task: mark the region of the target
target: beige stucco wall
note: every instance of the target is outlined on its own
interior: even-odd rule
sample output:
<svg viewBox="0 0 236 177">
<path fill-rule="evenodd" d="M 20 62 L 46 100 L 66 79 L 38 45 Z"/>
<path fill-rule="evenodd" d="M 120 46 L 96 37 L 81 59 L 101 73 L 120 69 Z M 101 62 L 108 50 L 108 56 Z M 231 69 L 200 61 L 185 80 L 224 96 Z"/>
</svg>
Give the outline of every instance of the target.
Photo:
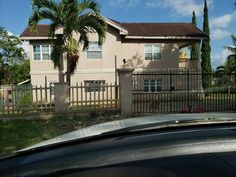
<svg viewBox="0 0 236 177">
<path fill-rule="evenodd" d="M 85 80 L 105 80 L 109 83 L 114 83 L 115 79 L 115 54 L 117 57 L 117 66 L 118 68 L 122 67 L 124 58 L 127 61 L 132 61 L 134 67 L 136 68 L 148 70 L 149 69 L 175 69 L 179 68 L 179 62 L 178 58 L 179 54 L 179 48 L 177 43 L 160 43 L 161 47 L 162 47 L 161 60 L 157 61 L 150 61 L 144 60 L 144 47 L 146 43 L 151 43 L 155 44 L 159 42 L 158 40 L 147 41 L 141 40 L 137 41 L 131 40 L 125 40 L 120 36 L 119 31 L 112 27 L 109 27 L 107 33 L 105 42 L 102 47 L 102 59 L 87 59 L 86 53 L 81 50 L 77 68 L 71 80 L 73 85 L 83 82 Z M 56 82 L 58 79 L 57 70 L 53 68 L 53 63 L 50 61 L 33 61 L 33 45 L 38 44 L 50 43 L 46 41 L 30 41 L 30 54 L 31 60 L 30 64 L 31 70 L 31 80 L 33 85 L 44 85 L 45 81 L 45 76 L 47 76 L 47 82 Z M 97 35 L 92 33 L 89 37 L 90 41 L 97 41 Z M 139 61 L 138 64 L 134 61 Z M 75 36 L 78 38 L 80 36 Z"/>
<path fill-rule="evenodd" d="M 161 47 L 161 59 L 159 60 L 153 61 L 145 60 L 144 57 L 144 50 L 145 44 L 150 44 L 148 41 L 146 43 L 142 43 L 138 42 L 134 43 L 122 43 L 121 48 L 122 54 L 122 58 L 128 59 L 135 59 L 137 58 L 141 60 L 142 62 L 141 64 L 134 68 L 153 69 L 177 69 L 179 64 L 178 55 L 179 57 L 179 51 L 178 46 L 177 44 L 169 43 L 159 43 Z M 151 44 L 155 44 L 159 41 L 153 41 Z"/>
</svg>

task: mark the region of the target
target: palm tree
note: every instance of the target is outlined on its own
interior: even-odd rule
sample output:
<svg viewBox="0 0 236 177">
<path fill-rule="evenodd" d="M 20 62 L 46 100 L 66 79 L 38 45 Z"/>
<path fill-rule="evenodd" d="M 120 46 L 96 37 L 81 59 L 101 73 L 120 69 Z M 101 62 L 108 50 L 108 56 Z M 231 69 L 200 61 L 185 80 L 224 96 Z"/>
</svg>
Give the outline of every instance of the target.
<svg viewBox="0 0 236 177">
<path fill-rule="evenodd" d="M 70 82 L 70 78 L 71 74 L 75 71 L 79 57 L 79 46 L 82 45 L 83 50 L 87 49 L 89 45 L 88 33 L 98 33 L 98 44 L 102 45 L 104 41 L 106 33 L 106 22 L 100 14 L 100 5 L 94 0 L 61 0 L 60 2 L 52 0 L 32 0 L 32 8 L 33 12 L 29 19 L 28 25 L 32 30 L 36 30 L 37 25 L 40 21 L 45 20 L 50 20 L 49 37 L 53 38 L 53 50 L 51 56 L 51 58 L 54 64 L 54 67 L 58 68 L 59 74 L 59 82 L 64 82 L 63 69 L 63 53 L 67 53 L 67 82 L 71 83 Z M 63 34 L 57 35 L 55 33 L 56 29 L 61 27 L 63 28 Z M 73 37 L 73 31 L 80 36 L 77 42 Z"/>
<path fill-rule="evenodd" d="M 234 54 L 236 54 L 236 35 L 231 35 L 233 45 L 228 46 L 224 47 Z"/>
<path fill-rule="evenodd" d="M 228 74 L 229 72 L 229 74 L 236 71 L 236 35 L 231 35 L 233 45 L 227 46 L 224 47 L 232 53 L 227 57 L 227 62 L 226 60 L 225 67 Z"/>
</svg>

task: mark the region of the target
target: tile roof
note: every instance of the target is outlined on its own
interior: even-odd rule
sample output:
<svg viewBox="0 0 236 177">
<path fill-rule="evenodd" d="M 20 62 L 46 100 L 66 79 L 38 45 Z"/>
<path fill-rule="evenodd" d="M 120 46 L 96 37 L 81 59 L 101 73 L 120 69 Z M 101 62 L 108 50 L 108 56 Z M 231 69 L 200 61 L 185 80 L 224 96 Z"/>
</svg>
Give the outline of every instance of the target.
<svg viewBox="0 0 236 177">
<path fill-rule="evenodd" d="M 49 27 L 49 25 L 45 25 L 39 24 L 38 26 L 37 24 L 36 30 L 37 28 L 36 32 L 32 32 L 29 28 L 29 27 L 26 28 L 20 36 L 21 37 L 48 37 Z"/>
<path fill-rule="evenodd" d="M 208 37 L 207 35 L 191 23 L 119 23 L 123 26 L 128 29 L 128 35 L 131 36 L 160 36 L 164 37 L 169 36 L 188 37 Z"/>
<path fill-rule="evenodd" d="M 190 23 L 124 23 L 113 20 L 112 21 L 120 26 L 121 26 L 128 30 L 128 36 L 155 36 L 160 37 L 158 36 L 164 37 L 168 36 L 189 37 L 208 37 L 207 35 L 198 28 L 197 27 Z M 48 37 L 49 25 L 37 25 L 37 32 L 31 32 L 28 27 L 25 30 L 20 36 L 23 37 Z"/>
</svg>

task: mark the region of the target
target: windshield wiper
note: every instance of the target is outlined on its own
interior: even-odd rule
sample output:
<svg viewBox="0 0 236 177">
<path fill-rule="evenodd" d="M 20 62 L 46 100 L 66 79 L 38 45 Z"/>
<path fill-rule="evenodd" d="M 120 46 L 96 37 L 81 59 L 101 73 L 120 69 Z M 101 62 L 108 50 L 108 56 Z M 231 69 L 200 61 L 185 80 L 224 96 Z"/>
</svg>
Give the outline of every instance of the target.
<svg viewBox="0 0 236 177">
<path fill-rule="evenodd" d="M 236 120 L 230 119 L 222 119 L 211 117 L 207 118 L 198 119 L 182 120 L 174 120 L 163 122 L 159 122 L 147 124 L 133 126 L 116 130 L 111 131 L 102 133 L 101 135 L 112 135 L 126 133 L 131 132 L 135 132 L 147 130 L 162 129 L 162 128 L 175 127 L 193 126 L 202 125 L 217 124 L 232 123 L 236 123 Z"/>
</svg>

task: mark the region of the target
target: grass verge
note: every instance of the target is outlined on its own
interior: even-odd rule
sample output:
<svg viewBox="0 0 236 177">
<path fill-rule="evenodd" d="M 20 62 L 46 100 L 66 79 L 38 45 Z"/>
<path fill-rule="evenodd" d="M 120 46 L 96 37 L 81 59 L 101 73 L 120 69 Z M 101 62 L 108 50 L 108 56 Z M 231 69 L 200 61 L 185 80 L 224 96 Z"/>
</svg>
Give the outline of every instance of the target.
<svg viewBox="0 0 236 177">
<path fill-rule="evenodd" d="M 99 123 L 115 120 L 122 119 L 118 116 L 105 116 L 101 117 L 97 116 L 88 117 L 84 116 L 77 116 L 73 117 L 56 117 L 46 120 L 41 119 L 27 120 L 17 120 L 4 122 L 0 121 L 0 155 L 11 153 L 12 152 L 43 141 L 74 130 L 78 130 L 78 129 Z"/>
</svg>

